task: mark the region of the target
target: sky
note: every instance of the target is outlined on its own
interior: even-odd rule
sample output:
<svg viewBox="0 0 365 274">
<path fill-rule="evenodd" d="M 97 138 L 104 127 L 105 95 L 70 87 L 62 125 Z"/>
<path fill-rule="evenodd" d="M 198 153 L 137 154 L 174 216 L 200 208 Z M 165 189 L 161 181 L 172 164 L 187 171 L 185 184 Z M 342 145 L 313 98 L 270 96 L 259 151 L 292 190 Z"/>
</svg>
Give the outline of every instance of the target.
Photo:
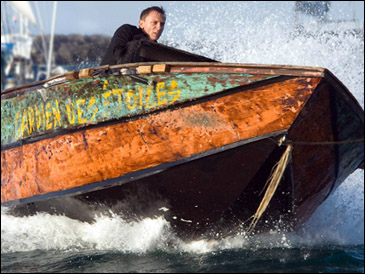
<svg viewBox="0 0 365 274">
<path fill-rule="evenodd" d="M 194 14 L 197 5 L 205 6 L 207 8 L 220 6 L 224 8 L 228 5 L 232 5 L 232 2 L 214 1 L 198 2 L 200 1 L 57 1 L 57 13 L 55 27 L 55 34 L 69 34 L 76 33 L 85 35 L 100 34 L 104 34 L 112 36 L 115 30 L 121 25 L 126 23 L 130 24 L 137 25 L 140 13 L 144 8 L 156 5 L 164 7 L 167 13 L 167 23 L 169 18 L 175 16 L 179 16 L 183 13 L 187 16 Z M 331 9 L 329 14 L 332 20 L 348 20 L 355 19 L 364 22 L 364 1 L 331 1 Z M 273 2 L 269 1 L 264 3 L 261 1 L 248 1 L 242 3 L 248 7 L 252 6 L 261 6 L 273 13 L 281 12 L 286 20 L 292 20 L 293 16 L 294 1 L 283 1 Z M 52 13 L 54 1 L 30 1 L 38 22 L 39 22 L 36 11 L 36 3 L 38 3 L 45 34 L 51 32 Z M 31 27 L 35 34 L 39 33 L 39 27 L 35 28 Z M 165 30 L 170 26 L 167 24 Z M 221 23 L 224 24 L 224 18 Z"/>
</svg>

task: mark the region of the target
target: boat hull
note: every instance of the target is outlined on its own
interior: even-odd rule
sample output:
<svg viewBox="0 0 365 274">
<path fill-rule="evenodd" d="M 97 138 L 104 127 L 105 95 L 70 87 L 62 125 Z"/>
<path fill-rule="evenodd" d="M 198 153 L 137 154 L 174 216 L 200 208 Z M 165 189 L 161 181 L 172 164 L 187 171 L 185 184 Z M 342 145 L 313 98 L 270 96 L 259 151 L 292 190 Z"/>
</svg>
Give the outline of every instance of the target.
<svg viewBox="0 0 365 274">
<path fill-rule="evenodd" d="M 364 130 L 363 111 L 347 89 L 328 71 L 322 69 L 283 67 L 271 67 L 218 64 L 169 63 L 162 71 L 153 73 L 161 64 L 137 64 L 137 74 L 80 79 L 47 87 L 42 86 L 10 92 L 2 95 L 2 115 L 7 111 L 14 121 L 4 120 L 2 127 L 2 150 L 1 154 L 2 182 L 1 195 L 2 205 L 14 205 L 29 213 L 35 210 L 55 208 L 49 205 L 59 203 L 57 214 L 70 208 L 62 205 L 62 200 L 72 196 L 88 205 L 102 204 L 127 216 L 153 216 L 162 214 L 184 235 L 201 236 L 213 229 L 226 235 L 233 227 L 250 225 L 250 219 L 261 204 L 265 185 L 273 168 L 289 145 L 293 148 L 290 160 L 270 203 L 257 225 L 258 230 L 270 229 L 283 222 L 287 228 L 298 227 L 309 218 L 316 208 L 363 162 L 364 154 L 363 135 Z M 142 193 L 135 205 L 130 203 L 132 193 Z"/>
</svg>

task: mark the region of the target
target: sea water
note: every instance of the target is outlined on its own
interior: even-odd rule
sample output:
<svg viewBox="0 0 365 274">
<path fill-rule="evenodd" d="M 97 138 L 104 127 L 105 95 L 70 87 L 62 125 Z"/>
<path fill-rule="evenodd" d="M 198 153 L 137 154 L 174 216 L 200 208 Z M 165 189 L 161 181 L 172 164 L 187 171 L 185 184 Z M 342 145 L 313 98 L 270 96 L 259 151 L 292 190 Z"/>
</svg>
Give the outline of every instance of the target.
<svg viewBox="0 0 365 274">
<path fill-rule="evenodd" d="M 364 272 L 364 170 L 357 170 L 323 203 L 299 232 L 289 233 L 279 230 L 264 234 L 247 236 L 243 231 L 220 240 L 201 240 L 184 242 L 173 234 L 169 223 L 161 217 L 130 222 L 115 214 L 98 215 L 94 224 L 85 223 L 62 216 L 54 216 L 44 213 L 26 217 L 13 217 L 6 208 L 1 207 L 1 272 L 289 272 Z M 273 4 L 238 2 L 210 5 L 197 2 L 184 2 L 180 5 L 172 4 L 164 7 L 168 10 L 168 22 L 162 39 L 168 44 L 224 62 L 318 66 L 327 68 L 344 83 L 364 108 L 364 39 L 362 35 L 348 28 L 348 24 L 339 22 L 331 31 L 326 31 L 320 22 L 306 18 L 302 19 L 307 25 L 305 30 L 296 28 L 287 11 L 273 9 Z"/>
</svg>

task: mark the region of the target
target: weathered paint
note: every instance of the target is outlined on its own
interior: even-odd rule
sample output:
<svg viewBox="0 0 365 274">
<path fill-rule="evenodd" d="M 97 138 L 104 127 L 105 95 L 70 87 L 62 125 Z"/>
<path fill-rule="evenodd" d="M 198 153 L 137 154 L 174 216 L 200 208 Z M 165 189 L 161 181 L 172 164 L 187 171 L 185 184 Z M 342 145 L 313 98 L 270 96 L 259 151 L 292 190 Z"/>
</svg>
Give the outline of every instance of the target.
<svg viewBox="0 0 365 274">
<path fill-rule="evenodd" d="M 160 112 L 155 112 L 131 121 L 84 130 L 9 149 L 1 152 L 2 180 L 1 196 L 2 202 L 6 202 L 38 195 L 70 189 L 121 176 L 133 172 L 192 156 L 248 139 L 278 131 L 287 130 L 290 126 L 319 83 L 321 78 L 298 77 L 298 78 L 265 85 L 260 87 L 239 91 L 196 104 Z"/>
<path fill-rule="evenodd" d="M 66 129 L 68 130 L 102 122 L 151 112 L 157 109 L 165 108 L 174 104 L 196 99 L 205 96 L 215 94 L 224 90 L 255 82 L 277 77 L 276 75 L 227 74 L 216 73 L 166 73 L 162 74 L 139 75 L 148 83 L 148 85 L 139 83 L 129 76 L 110 76 L 105 78 L 91 79 L 93 78 L 80 79 L 49 87 L 40 86 L 35 89 L 28 91 L 23 95 L 5 99 L 1 101 L 1 146 L 8 145 L 20 140 Z"/>
</svg>

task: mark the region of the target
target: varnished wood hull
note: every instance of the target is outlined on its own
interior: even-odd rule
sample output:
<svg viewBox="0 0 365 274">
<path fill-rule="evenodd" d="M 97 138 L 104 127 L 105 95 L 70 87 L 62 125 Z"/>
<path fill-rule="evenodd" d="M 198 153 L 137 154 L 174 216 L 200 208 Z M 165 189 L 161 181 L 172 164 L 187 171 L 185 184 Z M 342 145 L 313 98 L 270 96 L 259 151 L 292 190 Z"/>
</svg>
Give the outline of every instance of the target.
<svg viewBox="0 0 365 274">
<path fill-rule="evenodd" d="M 364 123 L 363 110 L 343 85 L 329 72 L 323 69 L 293 67 L 195 63 L 170 63 L 158 72 L 160 64 L 139 64 L 120 66 L 126 68 L 142 68 L 132 81 L 126 76 L 80 79 L 70 88 L 72 82 L 65 82 L 47 89 L 48 98 L 44 99 L 44 86 L 16 90 L 2 94 L 2 111 L 12 113 L 15 123 L 4 128 L 1 157 L 2 179 L 1 195 L 2 205 L 40 205 L 71 196 L 90 204 L 97 202 L 113 206 L 127 201 L 139 189 L 144 189 L 145 197 L 138 200 L 141 217 L 146 212 L 153 215 L 161 212 L 161 208 L 169 209 L 164 215 L 181 231 L 188 234 L 201 234 L 213 227 L 233 226 L 247 220 L 254 214 L 262 199 L 262 191 L 272 169 L 285 149 L 285 144 L 279 147 L 279 139 L 286 135 L 287 142 L 293 144 L 292 159 L 268 208 L 258 226 L 270 228 L 280 219 L 285 219 L 288 224 L 297 226 L 304 222 L 338 185 L 364 161 L 364 146 L 363 141 Z M 21 99 L 33 93 L 29 106 Z M 24 106 L 17 111 L 14 107 L 19 100 Z M 340 144 L 327 142 L 346 141 Z"/>
</svg>

